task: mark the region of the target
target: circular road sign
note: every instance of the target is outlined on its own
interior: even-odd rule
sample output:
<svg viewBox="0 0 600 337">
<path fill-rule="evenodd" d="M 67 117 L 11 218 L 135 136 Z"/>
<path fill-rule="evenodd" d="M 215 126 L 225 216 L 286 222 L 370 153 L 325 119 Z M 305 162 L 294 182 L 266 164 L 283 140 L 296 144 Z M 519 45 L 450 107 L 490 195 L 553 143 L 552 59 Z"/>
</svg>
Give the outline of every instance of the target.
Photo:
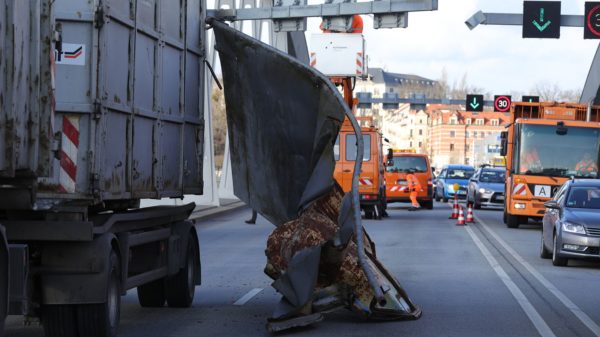
<svg viewBox="0 0 600 337">
<path fill-rule="evenodd" d="M 496 111 L 503 112 L 508 112 L 510 109 L 511 105 L 511 101 L 510 97 L 506 96 L 497 96 L 494 101 L 494 106 Z"/>
<path fill-rule="evenodd" d="M 596 36 L 600 36 L 600 5 L 596 5 L 598 6 L 593 7 L 588 13 L 586 20 L 586 24 L 590 32 Z"/>
</svg>

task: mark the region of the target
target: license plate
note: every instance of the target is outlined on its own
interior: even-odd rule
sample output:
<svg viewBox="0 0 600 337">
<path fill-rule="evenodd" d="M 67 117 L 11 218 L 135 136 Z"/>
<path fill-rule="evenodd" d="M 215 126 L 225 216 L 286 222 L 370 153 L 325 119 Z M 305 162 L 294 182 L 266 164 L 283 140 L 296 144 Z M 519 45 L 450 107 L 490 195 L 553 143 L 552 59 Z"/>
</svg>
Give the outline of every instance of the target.
<svg viewBox="0 0 600 337">
<path fill-rule="evenodd" d="M 496 199 L 497 200 L 503 201 L 504 200 L 504 196 L 497 196 Z"/>
<path fill-rule="evenodd" d="M 534 196 L 539 197 L 545 197 L 550 198 L 552 195 L 551 185 L 535 185 L 534 190 Z"/>
</svg>

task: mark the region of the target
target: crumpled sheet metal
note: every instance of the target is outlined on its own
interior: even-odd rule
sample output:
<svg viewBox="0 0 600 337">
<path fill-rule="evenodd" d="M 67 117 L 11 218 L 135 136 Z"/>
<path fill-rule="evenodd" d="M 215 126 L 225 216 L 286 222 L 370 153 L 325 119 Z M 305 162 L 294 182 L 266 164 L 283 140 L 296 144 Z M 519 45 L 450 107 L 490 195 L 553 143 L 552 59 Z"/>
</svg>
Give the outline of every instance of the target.
<svg viewBox="0 0 600 337">
<path fill-rule="evenodd" d="M 283 321 L 304 315 L 311 315 L 318 311 L 314 304 L 323 298 L 323 293 L 337 300 L 341 307 L 345 307 L 358 313 L 363 317 L 376 320 L 391 320 L 416 319 L 420 317 L 421 311 L 409 298 L 398 282 L 377 259 L 374 244 L 364 230 L 360 238 L 365 244 L 365 251 L 368 258 L 368 262 L 376 273 L 378 284 L 384 291 L 387 303 L 377 303 L 374 292 L 364 271 L 358 262 L 356 236 L 352 235 L 345 241 L 340 236 L 345 226 L 352 226 L 348 223 L 341 223 L 340 219 L 352 219 L 341 211 L 351 212 L 343 203 L 343 191 L 336 183 L 328 194 L 315 201 L 296 219 L 276 228 L 268 238 L 266 251 L 267 259 L 266 274 L 275 280 L 273 286 L 284 296 L 273 316 L 271 322 Z M 320 259 L 316 262 L 305 257 L 320 253 Z M 302 273 L 298 272 L 297 268 L 302 268 Z M 307 285 L 313 286 L 309 291 Z M 315 271 L 315 263 L 319 265 Z M 303 287 L 295 287 L 299 283 Z"/>
<path fill-rule="evenodd" d="M 331 187 L 334 167 L 333 146 L 346 112 L 348 108 L 335 88 L 326 77 L 293 58 L 214 19 L 211 23 L 215 32 L 216 48 L 219 53 L 223 75 L 234 189 L 234 194 L 277 226 L 298 217 L 300 211 Z"/>
<path fill-rule="evenodd" d="M 358 237 L 363 242 L 368 264 L 375 273 L 377 287 L 385 293 L 385 301 L 377 302 L 372 286 L 358 260 L 357 242 L 353 202 L 350 194 L 344 196 L 342 189 L 333 180 L 334 161 L 333 144 L 348 108 L 336 88 L 321 74 L 279 51 L 219 22 L 208 20 L 215 32 L 216 48 L 219 52 L 224 82 L 235 194 L 277 226 L 268 239 L 265 273 L 274 279 L 273 285 L 283 296 L 268 325 L 271 332 L 314 323 L 322 319 L 321 312 L 345 307 L 372 319 L 417 319 L 422 312 L 410 300 L 394 278 L 377 259 L 374 245 L 364 230 Z"/>
</svg>

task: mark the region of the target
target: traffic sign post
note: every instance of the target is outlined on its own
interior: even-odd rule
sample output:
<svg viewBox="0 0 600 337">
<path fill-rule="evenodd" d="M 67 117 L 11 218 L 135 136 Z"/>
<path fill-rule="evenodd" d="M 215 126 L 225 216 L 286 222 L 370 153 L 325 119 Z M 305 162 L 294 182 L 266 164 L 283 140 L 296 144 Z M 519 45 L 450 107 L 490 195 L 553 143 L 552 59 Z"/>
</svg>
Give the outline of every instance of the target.
<svg viewBox="0 0 600 337">
<path fill-rule="evenodd" d="M 522 34 L 524 38 L 560 38 L 561 14 L 561 2 L 551 1 L 524 1 L 523 20 L 522 24 L 523 28 Z"/>
<path fill-rule="evenodd" d="M 584 35 L 584 39 L 600 39 L 600 2 L 585 2 L 585 12 Z"/>
<path fill-rule="evenodd" d="M 506 112 L 510 111 L 511 105 L 511 96 L 509 95 L 495 95 L 494 98 L 494 111 L 497 112 Z"/>
<path fill-rule="evenodd" d="M 540 96 L 522 96 L 522 102 L 534 103 L 538 103 L 540 98 L 538 97 Z"/>
<path fill-rule="evenodd" d="M 477 112 L 481 112 L 483 111 L 484 101 L 484 95 L 468 94 L 466 98 L 466 110 L 468 111 Z"/>
</svg>

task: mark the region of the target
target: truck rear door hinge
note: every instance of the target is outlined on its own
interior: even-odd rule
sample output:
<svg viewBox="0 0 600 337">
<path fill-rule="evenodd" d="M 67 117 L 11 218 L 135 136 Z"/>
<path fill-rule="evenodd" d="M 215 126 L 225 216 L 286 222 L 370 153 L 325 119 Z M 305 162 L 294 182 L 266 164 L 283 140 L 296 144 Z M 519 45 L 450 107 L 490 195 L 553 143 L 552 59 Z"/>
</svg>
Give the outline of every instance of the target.
<svg viewBox="0 0 600 337">
<path fill-rule="evenodd" d="M 100 29 L 104 24 L 104 9 L 101 5 L 97 7 L 95 12 L 94 15 L 94 24 L 95 28 Z"/>
</svg>

